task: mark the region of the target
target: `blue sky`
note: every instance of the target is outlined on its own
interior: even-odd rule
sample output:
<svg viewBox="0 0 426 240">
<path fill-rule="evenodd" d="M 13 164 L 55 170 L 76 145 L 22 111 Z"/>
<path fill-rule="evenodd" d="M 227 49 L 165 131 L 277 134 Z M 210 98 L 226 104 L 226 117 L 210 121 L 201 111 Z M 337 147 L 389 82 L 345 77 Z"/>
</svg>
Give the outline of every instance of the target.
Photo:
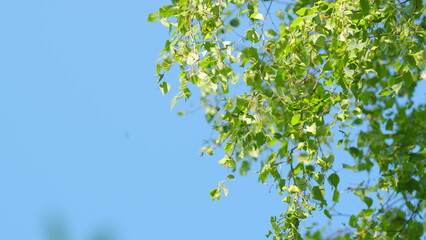
<svg viewBox="0 0 426 240">
<path fill-rule="evenodd" d="M 46 240 L 46 226 L 59 219 L 64 225 L 70 240 L 91 239 L 98 232 L 106 229 L 118 240 L 163 239 L 262 239 L 269 228 L 269 217 L 284 210 L 279 197 L 257 181 L 254 173 L 229 184 L 230 196 L 219 201 L 212 202 L 208 194 L 226 175 L 226 170 L 216 163 L 220 156 L 200 158 L 199 149 L 212 132 L 205 122 L 202 110 L 183 116 L 176 116 L 177 110 L 190 107 L 180 102 L 174 112 L 169 111 L 172 95 L 162 96 L 155 82 L 155 64 L 168 32 L 160 23 L 146 23 L 147 15 L 169 1 L 97 0 L 84 1 L 18 0 L 0 3 L 0 143 L 0 239 L 23 239 Z M 192 102 L 198 105 L 196 96 Z"/>
<path fill-rule="evenodd" d="M 254 174 L 231 185 L 230 197 L 213 203 L 208 194 L 226 175 L 226 170 L 219 166 L 216 158 L 199 157 L 199 149 L 211 133 L 201 110 L 185 116 L 178 116 L 170 110 L 170 96 L 163 97 L 155 83 L 155 64 L 168 32 L 160 23 L 146 23 L 148 13 L 155 11 L 168 1 L 83 1 L 23 0 L 19 1 L 1 1 L 0 6 L 0 67 L 0 214 L 0 239 L 46 239 L 46 224 L 55 219 L 62 220 L 71 239 L 90 239 L 97 231 L 108 228 L 119 240 L 156 239 L 257 239 L 267 233 L 269 216 L 275 214 L 281 207 L 279 199 L 273 194 L 268 194 L 268 188 L 256 183 Z"/>
</svg>

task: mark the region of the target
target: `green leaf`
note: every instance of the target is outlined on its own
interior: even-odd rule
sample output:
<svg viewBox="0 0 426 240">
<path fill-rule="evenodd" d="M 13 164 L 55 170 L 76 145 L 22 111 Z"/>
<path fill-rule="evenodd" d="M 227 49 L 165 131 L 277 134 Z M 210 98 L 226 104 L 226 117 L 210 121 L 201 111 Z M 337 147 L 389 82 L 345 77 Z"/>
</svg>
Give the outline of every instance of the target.
<svg viewBox="0 0 426 240">
<path fill-rule="evenodd" d="M 412 14 L 414 10 L 414 5 L 411 4 L 407 4 L 403 9 L 402 7 L 402 11 L 407 14 Z"/>
<path fill-rule="evenodd" d="M 202 147 L 201 150 L 202 152 L 207 154 L 209 155 L 213 155 L 214 151 L 213 147 Z"/>
<path fill-rule="evenodd" d="M 373 202 L 373 200 L 369 197 L 365 197 L 364 196 L 363 201 L 368 207 L 369 208 L 370 208 Z"/>
<path fill-rule="evenodd" d="M 265 35 L 270 38 L 273 38 L 277 36 L 278 35 L 274 30 L 270 29 L 266 31 L 265 30 Z"/>
<path fill-rule="evenodd" d="M 229 142 L 225 144 L 224 151 L 229 154 L 231 154 L 232 151 L 234 147 L 234 143 L 230 142 Z"/>
<path fill-rule="evenodd" d="M 230 25 L 233 27 L 238 27 L 240 23 L 238 18 L 234 18 L 230 21 Z"/>
<path fill-rule="evenodd" d="M 336 146 L 336 148 L 339 148 L 343 142 L 343 140 L 341 139 L 339 140 L 338 141 L 338 142 Z"/>
<path fill-rule="evenodd" d="M 301 115 L 302 114 L 297 114 L 293 116 L 291 120 L 291 124 L 294 126 L 300 123 Z"/>
<path fill-rule="evenodd" d="M 246 31 L 246 39 L 252 42 L 252 43 L 256 43 L 260 41 L 259 40 L 260 36 L 258 32 L 257 33 L 254 29 L 250 29 Z M 256 53 L 257 55 L 257 51 L 255 48 Z"/>
<path fill-rule="evenodd" d="M 386 96 L 390 95 L 393 91 L 387 90 L 389 89 L 385 89 L 383 90 L 378 94 L 381 96 Z"/>
<path fill-rule="evenodd" d="M 279 139 L 282 138 L 283 135 L 279 133 L 274 133 L 274 137 L 275 139 Z"/>
<path fill-rule="evenodd" d="M 226 177 L 231 180 L 235 180 L 235 176 L 231 174 Z"/>
<path fill-rule="evenodd" d="M 221 189 L 223 192 L 226 198 L 227 195 L 228 196 L 229 191 L 226 187 L 222 187 L 222 189 Z"/>
<path fill-rule="evenodd" d="M 176 96 L 172 98 L 171 103 L 171 111 L 173 109 L 176 104 L 178 100 L 178 96 L 177 98 Z"/>
<path fill-rule="evenodd" d="M 311 160 L 310 160 L 308 155 L 306 154 L 300 154 L 297 159 L 299 163 L 300 162 L 303 163 L 307 165 L 311 163 L 313 161 Z"/>
<path fill-rule="evenodd" d="M 405 73 L 402 78 L 403 78 L 403 81 L 406 86 L 411 86 L 411 85 L 413 82 L 413 78 L 411 72 L 410 73 L 409 71 Z"/>
<path fill-rule="evenodd" d="M 256 141 L 259 148 L 265 143 L 266 139 L 263 133 L 261 132 L 260 132 L 256 134 Z"/>
<path fill-rule="evenodd" d="M 358 107 L 353 110 L 354 115 L 358 117 L 359 118 L 361 118 L 362 114 L 362 110 Z"/>
<path fill-rule="evenodd" d="M 337 203 L 339 201 L 340 193 L 336 188 L 333 192 L 332 201 L 336 202 Z"/>
<path fill-rule="evenodd" d="M 332 217 L 328 210 L 326 209 L 323 211 L 326 216 L 330 219 L 332 219 Z"/>
<path fill-rule="evenodd" d="M 314 186 L 312 189 L 313 199 L 320 201 L 323 203 L 325 203 L 324 194 L 325 196 L 325 191 L 323 186 Z"/>
<path fill-rule="evenodd" d="M 291 194 L 298 193 L 300 192 L 300 188 L 295 185 L 290 186 L 287 190 L 288 192 L 289 193 Z"/>
<path fill-rule="evenodd" d="M 313 125 L 307 126 L 304 130 L 307 132 L 309 132 L 313 134 L 314 135 L 318 134 L 317 133 L 317 127 L 316 123 L 311 124 Z"/>
<path fill-rule="evenodd" d="M 220 160 L 217 162 L 221 165 L 228 167 L 235 167 L 235 162 L 231 157 L 226 155 L 227 156 L 225 156 Z"/>
<path fill-rule="evenodd" d="M 197 53 L 193 52 L 188 55 L 186 63 L 189 65 L 192 65 L 199 60 L 199 57 Z"/>
<path fill-rule="evenodd" d="M 364 14 L 367 15 L 369 13 L 370 9 L 370 0 L 360 0 L 360 2 L 361 8 Z"/>
<path fill-rule="evenodd" d="M 219 201 L 220 199 L 220 190 L 218 189 L 212 189 L 210 192 L 210 196 L 212 200 L 218 199 Z"/>
<path fill-rule="evenodd" d="M 162 82 L 159 86 L 162 93 L 164 95 L 170 90 L 171 86 L 166 82 Z"/>
<path fill-rule="evenodd" d="M 164 26 L 168 28 L 170 27 L 170 22 L 165 18 L 161 18 L 160 21 L 160 23 Z"/>
<path fill-rule="evenodd" d="M 308 10 L 308 8 L 302 8 L 297 11 L 295 13 L 300 16 L 305 16 L 303 15 L 307 14 Z"/>
<path fill-rule="evenodd" d="M 291 23 L 290 27 L 293 28 L 295 28 L 300 24 L 303 22 L 303 18 L 302 17 L 298 17 Z"/>
<path fill-rule="evenodd" d="M 155 22 L 157 18 L 157 14 L 153 13 L 151 13 L 150 15 L 149 13 L 148 20 L 146 21 L 151 22 Z"/>
<path fill-rule="evenodd" d="M 244 176 L 246 175 L 248 170 L 250 169 L 250 165 L 248 161 L 243 161 L 240 168 L 240 173 L 243 177 Z"/>
<path fill-rule="evenodd" d="M 313 14 L 317 12 L 318 10 L 317 8 L 307 7 L 303 8 L 302 8 L 295 12 L 297 15 L 304 16 Z"/>
<path fill-rule="evenodd" d="M 257 12 L 254 12 L 254 13 L 250 15 L 250 18 L 258 20 L 260 20 L 264 21 L 264 17 L 261 13 Z"/>
<path fill-rule="evenodd" d="M 398 94 L 402 86 L 402 83 L 404 82 L 401 82 L 397 84 L 394 84 L 391 88 Z"/>
<path fill-rule="evenodd" d="M 312 39 L 315 45 L 320 47 L 324 47 L 326 44 L 326 39 L 324 35 L 320 34 L 317 34 L 313 35 Z"/>
<path fill-rule="evenodd" d="M 328 178 L 329 183 L 336 188 L 337 188 L 338 185 L 340 181 L 340 177 L 335 173 L 332 173 Z"/>
<path fill-rule="evenodd" d="M 342 164 L 343 168 L 348 169 L 355 171 L 357 170 L 357 166 L 355 165 L 356 166 L 351 166 L 347 164 L 343 164 L 345 163 Z"/>
<path fill-rule="evenodd" d="M 385 129 L 389 131 L 392 131 L 393 129 L 393 127 L 394 123 L 392 119 L 389 119 L 386 124 L 386 125 Z"/>
<path fill-rule="evenodd" d="M 284 13 L 280 8 L 278 11 L 277 9 L 276 16 L 282 21 L 283 21 L 285 16 L 284 17 Z"/>
<path fill-rule="evenodd" d="M 356 228 L 358 224 L 357 223 L 358 220 L 356 216 L 355 215 L 351 215 L 350 217 L 349 224 L 351 227 Z"/>
</svg>

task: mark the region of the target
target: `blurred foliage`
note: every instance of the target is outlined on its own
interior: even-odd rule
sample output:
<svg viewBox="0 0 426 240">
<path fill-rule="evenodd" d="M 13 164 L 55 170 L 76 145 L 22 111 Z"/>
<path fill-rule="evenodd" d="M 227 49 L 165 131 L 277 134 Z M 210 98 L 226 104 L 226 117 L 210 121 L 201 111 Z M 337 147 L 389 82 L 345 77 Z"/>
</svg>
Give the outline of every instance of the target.
<svg viewBox="0 0 426 240">
<path fill-rule="evenodd" d="M 46 231 L 46 240 L 71 240 L 74 238 L 72 238 L 69 230 L 68 227 L 65 222 L 62 218 L 53 218 L 55 219 L 51 219 L 46 223 L 45 227 Z M 86 239 L 91 240 L 115 240 L 116 238 L 109 228 L 101 228 L 101 229 L 94 232 L 91 237 L 86 238 Z"/>
</svg>

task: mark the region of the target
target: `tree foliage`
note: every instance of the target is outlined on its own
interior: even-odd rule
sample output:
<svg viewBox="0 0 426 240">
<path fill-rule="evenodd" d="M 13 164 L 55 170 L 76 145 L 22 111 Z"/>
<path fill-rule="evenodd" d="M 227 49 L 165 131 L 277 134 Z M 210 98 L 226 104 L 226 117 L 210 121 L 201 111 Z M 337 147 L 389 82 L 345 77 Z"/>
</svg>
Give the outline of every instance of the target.
<svg viewBox="0 0 426 240">
<path fill-rule="evenodd" d="M 423 220 L 426 195 L 426 104 L 413 101 L 413 94 L 419 81 L 424 81 L 426 64 L 425 43 L 426 30 L 425 7 L 421 0 L 346 0 L 328 1 L 300 0 L 289 2 L 282 0 L 173 0 L 148 17 L 149 21 L 159 21 L 169 29 L 170 37 L 166 42 L 157 66 L 158 82 L 163 93 L 167 93 L 172 86 L 178 86 L 178 92 L 172 101 L 172 106 L 180 99 L 188 99 L 194 90 L 199 90 L 206 118 L 218 135 L 202 149 L 205 154 L 224 153 L 219 163 L 234 172 L 228 179 L 234 179 L 236 174 L 245 175 L 251 168 L 257 172 L 261 183 L 276 185 L 276 193 L 282 196 L 285 211 L 271 218 L 271 229 L 267 236 L 276 239 L 324 239 L 320 232 L 303 223 L 311 215 L 324 214 L 331 220 L 336 213 L 332 210 L 337 206 L 341 192 L 349 191 L 365 203 L 365 209 L 348 217 L 346 231 L 328 237 L 338 239 L 356 238 L 363 239 L 420 239 L 425 229 Z M 380 173 L 352 188 L 338 185 L 344 171 Z M 180 68 L 179 82 L 167 83 L 164 77 L 173 65 Z M 217 199 L 228 191 L 223 181 L 218 188 L 210 192 L 212 198 Z M 338 159 L 334 154 L 336 147 L 348 152 L 353 159 Z"/>
</svg>

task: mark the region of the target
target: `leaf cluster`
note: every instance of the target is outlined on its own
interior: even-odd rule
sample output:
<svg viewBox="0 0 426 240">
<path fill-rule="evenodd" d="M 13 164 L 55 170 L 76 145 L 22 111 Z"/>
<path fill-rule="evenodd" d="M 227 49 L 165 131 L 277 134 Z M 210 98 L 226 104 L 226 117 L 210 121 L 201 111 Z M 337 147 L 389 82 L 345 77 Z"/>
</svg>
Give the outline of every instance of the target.
<svg viewBox="0 0 426 240">
<path fill-rule="evenodd" d="M 335 209 L 341 193 L 351 193 L 365 203 L 365 209 L 349 217 L 344 231 L 329 238 L 340 239 L 352 238 L 367 239 L 420 239 L 425 229 L 421 217 L 425 215 L 426 190 L 426 105 L 413 102 L 413 94 L 426 69 L 425 40 L 426 33 L 425 18 L 426 9 L 422 0 L 376 0 L 298 1 L 288 4 L 278 0 L 172 0 L 170 5 L 163 6 L 158 12 L 149 15 L 148 21 L 159 21 L 170 30 L 170 38 L 166 42 L 157 66 L 158 82 L 163 94 L 173 87 L 163 79 L 173 64 L 180 68 L 177 94 L 172 102 L 172 107 L 180 98 L 189 99 L 195 89 L 199 90 L 206 117 L 218 135 L 202 151 L 211 155 L 220 148 L 226 155 L 218 162 L 233 172 L 210 193 L 212 199 L 219 199 L 222 193 L 227 194 L 226 181 L 235 179 L 234 172 L 245 176 L 254 167 L 261 183 L 273 185 L 282 198 L 284 211 L 278 216 L 271 217 L 271 231 L 266 235 L 275 239 L 303 239 L 323 239 L 321 233 L 308 230 L 313 227 L 302 223 L 320 211 L 330 219 L 339 214 Z M 339 185 L 343 172 L 379 171 L 379 177 L 361 182 L 356 188 Z M 352 159 L 336 159 L 332 150 L 339 146 L 350 155 Z"/>
</svg>

